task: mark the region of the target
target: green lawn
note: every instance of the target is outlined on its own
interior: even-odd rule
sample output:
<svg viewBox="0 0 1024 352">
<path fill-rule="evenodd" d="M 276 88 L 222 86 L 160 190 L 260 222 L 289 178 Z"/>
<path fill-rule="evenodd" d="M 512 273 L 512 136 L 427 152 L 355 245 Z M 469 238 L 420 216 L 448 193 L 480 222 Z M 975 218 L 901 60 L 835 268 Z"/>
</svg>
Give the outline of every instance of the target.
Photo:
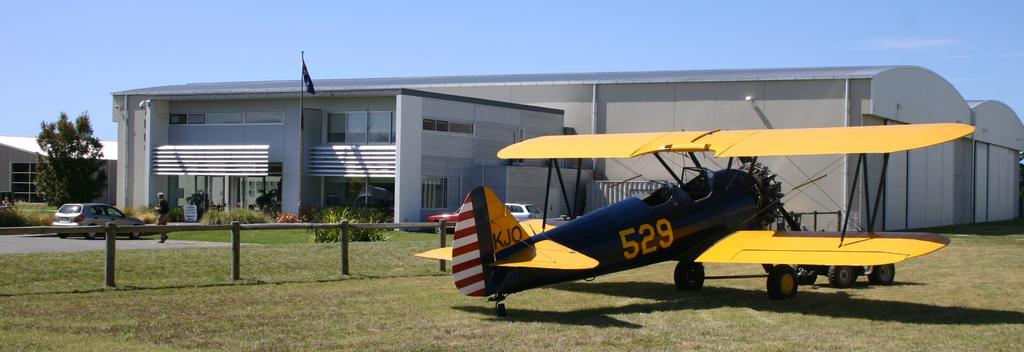
<svg viewBox="0 0 1024 352">
<path fill-rule="evenodd" d="M 954 237 L 947 249 L 897 265 L 897 286 L 859 286 L 839 291 L 822 284 L 802 287 L 796 299 L 775 302 L 766 297 L 763 278 L 709 280 L 702 292 L 677 292 L 671 282 L 673 263 L 664 263 L 630 271 L 523 292 L 508 298 L 509 317 L 500 320 L 492 315 L 493 305 L 482 299 L 462 296 L 454 289 L 449 276 L 437 273 L 436 262 L 411 257 L 411 253 L 436 247 L 436 239 L 381 242 L 352 244 L 352 278 L 338 279 L 337 244 L 243 245 L 241 283 L 228 282 L 228 248 L 118 251 L 118 289 L 102 289 L 102 252 L 0 256 L 0 350 L 238 350 L 242 351 L 315 350 L 556 350 L 743 350 L 766 351 L 817 350 L 983 350 L 1024 351 L 1024 228 L 1018 226 L 1011 235 Z M 708 265 L 708 275 L 761 275 L 760 267 L 752 265 Z"/>
<path fill-rule="evenodd" d="M 292 244 L 311 243 L 312 233 L 302 229 L 294 229 L 292 230 L 242 230 L 240 237 L 241 243 L 264 244 Z M 176 232 L 169 235 L 171 239 L 178 240 L 224 242 L 230 242 L 230 231 L 197 231 L 193 232 Z M 389 231 L 390 241 L 432 241 L 437 242 L 437 233 L 419 232 Z M 450 245 L 451 235 L 448 235 L 448 242 Z"/>
</svg>

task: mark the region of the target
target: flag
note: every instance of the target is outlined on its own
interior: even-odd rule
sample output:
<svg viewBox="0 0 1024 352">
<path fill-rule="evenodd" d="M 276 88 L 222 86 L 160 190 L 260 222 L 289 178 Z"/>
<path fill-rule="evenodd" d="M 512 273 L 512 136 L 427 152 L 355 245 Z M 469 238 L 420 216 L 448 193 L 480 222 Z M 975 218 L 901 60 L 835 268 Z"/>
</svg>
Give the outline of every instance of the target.
<svg viewBox="0 0 1024 352">
<path fill-rule="evenodd" d="M 313 83 L 308 71 L 305 63 L 303 58 L 302 63 L 302 74 L 303 84 L 307 93 L 311 94 L 315 94 L 315 91 Z"/>
</svg>

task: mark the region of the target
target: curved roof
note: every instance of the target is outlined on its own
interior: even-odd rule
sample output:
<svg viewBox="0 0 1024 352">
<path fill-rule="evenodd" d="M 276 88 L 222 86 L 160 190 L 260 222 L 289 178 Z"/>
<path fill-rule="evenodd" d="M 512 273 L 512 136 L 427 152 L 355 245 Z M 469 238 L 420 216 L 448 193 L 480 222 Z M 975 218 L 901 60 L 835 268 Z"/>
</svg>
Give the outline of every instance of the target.
<svg viewBox="0 0 1024 352">
<path fill-rule="evenodd" d="M 920 68 L 916 66 L 892 66 L 807 67 L 801 68 L 723 69 L 620 72 L 514 74 L 375 78 L 331 79 L 314 79 L 317 91 L 331 91 L 431 87 L 481 86 L 632 83 L 708 82 L 843 79 L 861 79 L 872 78 L 883 72 L 899 68 Z M 218 94 L 283 93 L 299 93 L 301 85 L 298 79 L 270 81 L 192 83 L 127 90 L 111 93 L 115 95 L 173 95 Z"/>
<path fill-rule="evenodd" d="M 1024 124 L 1013 109 L 1001 101 L 995 100 L 970 100 L 966 102 L 975 114 L 975 125 L 979 128 L 975 135 L 978 140 L 1007 147 L 1019 151 L 1024 150 Z"/>
<path fill-rule="evenodd" d="M 0 136 L 0 145 L 4 145 L 16 149 L 26 152 L 36 154 L 45 154 L 39 146 L 35 137 L 5 136 Z M 105 160 L 117 160 L 117 147 L 118 145 L 116 141 L 100 141 L 102 146 L 103 158 Z"/>
</svg>

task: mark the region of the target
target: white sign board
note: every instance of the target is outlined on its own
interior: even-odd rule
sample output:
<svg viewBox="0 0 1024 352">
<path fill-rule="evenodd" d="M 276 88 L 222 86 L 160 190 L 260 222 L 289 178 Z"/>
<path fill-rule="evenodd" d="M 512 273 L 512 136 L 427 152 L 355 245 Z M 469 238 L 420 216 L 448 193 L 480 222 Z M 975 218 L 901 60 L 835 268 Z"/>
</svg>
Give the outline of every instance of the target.
<svg viewBox="0 0 1024 352">
<path fill-rule="evenodd" d="M 198 222 L 198 217 L 197 206 L 193 205 L 185 205 L 184 208 L 184 218 L 185 222 Z"/>
</svg>

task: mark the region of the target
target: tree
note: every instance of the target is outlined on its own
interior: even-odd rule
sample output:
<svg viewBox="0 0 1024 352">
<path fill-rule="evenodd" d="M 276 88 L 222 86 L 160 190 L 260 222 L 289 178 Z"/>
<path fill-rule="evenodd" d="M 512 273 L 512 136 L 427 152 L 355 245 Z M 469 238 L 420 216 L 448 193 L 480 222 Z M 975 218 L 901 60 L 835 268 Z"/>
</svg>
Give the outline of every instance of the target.
<svg viewBox="0 0 1024 352">
<path fill-rule="evenodd" d="M 88 114 L 83 112 L 72 124 L 66 113 L 62 112 L 58 121 L 49 123 L 41 122 L 41 131 L 37 138 L 37 142 L 45 155 L 38 155 L 37 173 L 35 182 L 37 190 L 48 204 L 57 205 L 72 202 L 88 202 L 101 196 L 107 184 L 107 176 L 105 170 L 101 142 L 94 137 Z"/>
</svg>

